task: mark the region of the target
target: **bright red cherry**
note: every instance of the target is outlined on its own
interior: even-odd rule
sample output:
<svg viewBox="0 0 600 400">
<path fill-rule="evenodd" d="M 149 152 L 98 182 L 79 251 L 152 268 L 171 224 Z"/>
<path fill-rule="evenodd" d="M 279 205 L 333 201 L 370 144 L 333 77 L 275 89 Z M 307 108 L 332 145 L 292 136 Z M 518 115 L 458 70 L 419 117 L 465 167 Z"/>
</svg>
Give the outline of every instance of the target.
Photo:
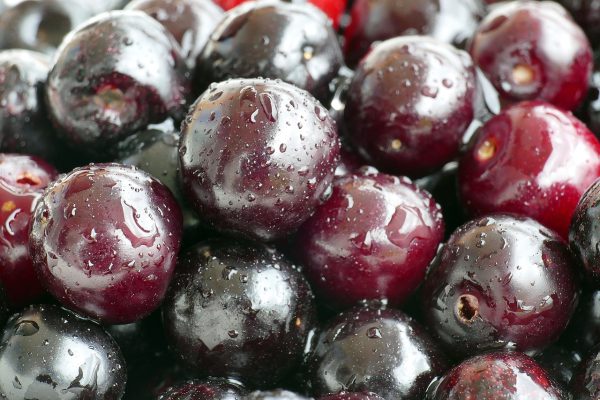
<svg viewBox="0 0 600 400">
<path fill-rule="evenodd" d="M 572 216 L 579 201 L 585 191 L 600 175 L 600 143 L 584 124 L 571 114 L 546 103 L 538 102 L 523 102 L 506 109 L 485 124 L 471 146 L 461 158 L 459 168 L 459 182 L 461 198 L 467 210 L 475 216 L 498 212 L 507 212 L 528 216 L 559 233 L 563 238 L 567 237 Z"/>
</svg>

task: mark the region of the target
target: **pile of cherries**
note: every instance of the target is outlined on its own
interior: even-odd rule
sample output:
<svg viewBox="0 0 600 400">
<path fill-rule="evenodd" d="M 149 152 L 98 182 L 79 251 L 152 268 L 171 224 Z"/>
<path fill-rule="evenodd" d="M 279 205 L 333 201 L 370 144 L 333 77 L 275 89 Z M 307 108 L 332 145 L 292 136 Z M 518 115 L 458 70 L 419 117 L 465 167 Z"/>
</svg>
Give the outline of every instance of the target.
<svg viewBox="0 0 600 400">
<path fill-rule="evenodd" d="M 600 66 L 594 70 L 594 49 L 600 50 L 600 1 L 347 0 L 0 0 L 0 400 L 569 400 L 600 399 Z"/>
</svg>

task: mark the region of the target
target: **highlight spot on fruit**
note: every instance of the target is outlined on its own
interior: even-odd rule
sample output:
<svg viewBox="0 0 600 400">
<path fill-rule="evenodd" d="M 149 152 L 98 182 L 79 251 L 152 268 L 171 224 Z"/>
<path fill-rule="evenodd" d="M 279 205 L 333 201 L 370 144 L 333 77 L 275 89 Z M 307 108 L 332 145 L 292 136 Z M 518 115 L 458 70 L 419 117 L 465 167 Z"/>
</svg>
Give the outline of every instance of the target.
<svg viewBox="0 0 600 400">
<path fill-rule="evenodd" d="M 401 149 L 402 147 L 402 141 L 398 139 L 395 139 L 391 141 L 391 145 L 392 149 L 397 151 Z"/>
<path fill-rule="evenodd" d="M 531 84 L 534 80 L 535 76 L 535 72 L 531 65 L 524 64 L 517 64 L 512 71 L 512 81 L 517 85 L 527 85 Z"/>
<path fill-rule="evenodd" d="M 457 317 L 461 322 L 466 323 L 471 323 L 478 317 L 479 313 L 479 304 L 478 299 L 474 296 L 470 294 L 464 294 L 459 297 L 456 303 L 455 313 Z"/>
<path fill-rule="evenodd" d="M 1 209 L 2 209 L 2 212 L 12 212 L 15 208 L 16 210 L 16 205 L 14 201 L 10 200 L 3 202 Z"/>
<path fill-rule="evenodd" d="M 486 139 L 479 147 L 477 150 L 476 157 L 480 162 L 484 162 L 490 160 L 495 155 L 496 151 L 496 142 L 492 139 Z"/>
</svg>

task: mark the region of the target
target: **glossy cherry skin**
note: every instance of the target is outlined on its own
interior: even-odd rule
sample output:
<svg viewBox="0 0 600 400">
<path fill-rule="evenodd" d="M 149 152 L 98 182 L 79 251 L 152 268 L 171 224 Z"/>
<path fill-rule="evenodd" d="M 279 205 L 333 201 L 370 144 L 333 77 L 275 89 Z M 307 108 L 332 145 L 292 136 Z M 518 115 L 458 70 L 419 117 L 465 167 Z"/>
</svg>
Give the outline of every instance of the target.
<svg viewBox="0 0 600 400">
<path fill-rule="evenodd" d="M 355 305 L 361 300 L 386 299 L 391 306 L 399 306 L 412 294 L 424 278 L 426 269 L 433 258 L 444 236 L 444 224 L 440 208 L 427 192 L 422 191 L 407 179 L 379 173 L 371 169 L 364 169 L 357 174 L 336 179 L 331 196 L 299 230 L 295 247 L 307 274 L 320 299 L 330 308 L 343 309 Z"/>
<path fill-rule="evenodd" d="M 566 387 L 568 386 L 577 368 L 582 361 L 580 353 L 566 348 L 559 344 L 548 347 L 541 355 L 535 357 L 535 360 L 559 383 Z M 561 341 L 564 342 L 561 336 Z"/>
<path fill-rule="evenodd" d="M 180 45 L 182 54 L 190 68 L 194 68 L 198 56 L 208 41 L 211 34 L 223 17 L 223 10 L 211 1 L 185 0 L 135 0 L 127 4 L 126 9 L 143 11 L 158 21 L 170 32 Z"/>
<path fill-rule="evenodd" d="M 459 357 L 465 357 L 489 350 L 502 348 L 535 354 L 556 340 L 566 327 L 576 307 L 579 295 L 579 282 L 575 262 L 561 238 L 532 219 L 517 216 L 497 214 L 471 221 L 459 228 L 450 238 L 434 261 L 423 286 L 421 295 L 426 324 L 449 352 Z"/>
<path fill-rule="evenodd" d="M 550 377 L 548 373 L 531 358 L 521 353 L 515 352 L 494 352 L 468 359 L 452 369 L 440 380 L 432 384 L 428 390 L 425 400 L 461 400 L 466 399 L 489 400 L 568 400 L 568 394 Z"/>
<path fill-rule="evenodd" d="M 179 160 L 178 152 L 180 134 L 175 129 L 172 120 L 167 120 L 163 124 L 150 126 L 145 130 L 135 133 L 117 144 L 114 149 L 113 158 L 118 163 L 135 166 L 147 172 L 168 187 L 179 204 L 183 215 L 184 232 L 188 233 L 197 230 L 200 222 L 196 214 L 189 205 L 180 185 Z"/>
<path fill-rule="evenodd" d="M 485 124 L 461 158 L 459 168 L 459 186 L 462 202 L 469 213 L 475 216 L 498 212 L 515 213 L 533 218 L 567 238 L 570 222 L 578 202 L 585 191 L 600 175 L 600 143 L 587 127 L 572 115 L 546 103 L 538 102 L 523 102 L 506 109 Z"/>
<path fill-rule="evenodd" d="M 281 238 L 297 229 L 323 200 L 331 184 L 338 159 L 340 145 L 334 122 L 317 100 L 304 91 L 286 83 L 260 79 L 231 80 L 213 85 L 196 102 L 183 124 L 180 146 L 180 162 L 184 188 L 189 199 L 201 217 L 219 230 L 266 240 Z"/>
<path fill-rule="evenodd" d="M 260 245 L 214 240 L 201 243 L 190 249 L 182 256 L 171 288 L 163 306 L 163 319 L 168 341 L 175 354 L 197 374 L 232 377 L 251 385 L 272 385 L 293 370 L 300 363 L 307 337 L 314 324 L 314 311 L 313 297 L 307 282 L 299 271 L 279 253 Z"/>
<path fill-rule="evenodd" d="M 119 348 L 113 339 L 99 325 L 51 304 L 30 307 L 12 317 L 5 328 L 0 344 L 0 392 L 8 399 L 22 400 L 31 399 L 84 400 L 90 399 L 119 400 L 123 395 L 127 376 L 125 362 Z"/>
<path fill-rule="evenodd" d="M 582 362 L 575 373 L 569 385 L 574 398 L 574 400 L 590 400 L 597 399 L 600 395 L 600 347 L 595 347 Z"/>
<path fill-rule="evenodd" d="M 26 50 L 6 50 L 0 52 L 0 148 L 4 152 L 22 153 L 39 156 L 61 168 L 71 170 L 77 161 L 78 156 L 66 152 L 65 143 L 58 138 L 48 119 L 43 96 L 45 83 L 50 69 L 49 58 L 44 54 Z"/>
<path fill-rule="evenodd" d="M 584 290 L 581 297 L 579 305 L 566 331 L 561 338 L 561 343 L 570 349 L 578 352 L 582 354 L 588 354 L 591 349 L 600 343 L 600 290 Z"/>
<path fill-rule="evenodd" d="M 113 143 L 153 123 L 162 122 L 168 115 L 179 120 L 185 115 L 186 101 L 190 87 L 188 70 L 178 45 L 170 34 L 160 23 L 141 11 L 117 11 L 103 14 L 91 19 L 71 33 L 63 42 L 57 53 L 54 64 L 49 74 L 46 95 L 50 116 L 56 126 L 72 146 L 99 159 Z"/>
<path fill-rule="evenodd" d="M 385 400 L 378 395 L 371 393 L 359 393 L 343 392 L 339 392 L 341 393 L 327 395 L 319 398 L 319 400 Z"/>
<path fill-rule="evenodd" d="M 394 0 L 355 0 L 351 10 L 351 21 L 345 32 L 345 46 L 344 51 L 349 65 L 355 65 L 367 53 L 374 42 L 386 40 L 397 36 L 412 35 L 425 35 L 432 36 L 437 39 L 461 47 L 466 43 L 476 29 L 480 19 L 485 13 L 485 8 L 481 0 L 407 0 L 401 2 Z"/>
<path fill-rule="evenodd" d="M 245 391 L 242 387 L 225 379 L 210 378 L 204 381 L 196 380 L 192 380 L 180 383 L 165 390 L 158 398 L 158 400 L 241 400 L 245 399 L 244 395 Z"/>
<path fill-rule="evenodd" d="M 565 9 L 555 2 L 545 1 L 525 1 L 521 2 L 509 2 L 499 6 L 489 13 L 478 28 L 470 45 L 470 52 L 474 60 L 491 81 L 505 101 L 540 100 L 546 101 L 566 110 L 574 110 L 585 97 L 593 64 L 591 46 L 584 33 L 573 21 Z"/>
<path fill-rule="evenodd" d="M 230 11 L 215 29 L 198 59 L 195 77 L 197 92 L 205 90 L 210 83 L 222 81 L 231 78 L 254 78 L 259 77 L 283 80 L 309 92 L 322 101 L 326 99 L 328 92 L 328 85 L 343 64 L 343 56 L 334 31 L 331 27 L 325 15 L 311 5 L 299 5 L 276 1 L 248 2 Z"/>
<path fill-rule="evenodd" d="M 158 307 L 170 282 L 180 245 L 182 226 L 182 219 L 178 204 L 168 189 L 160 182 L 141 170 L 117 164 L 99 164 L 79 168 L 61 178 L 48 187 L 35 209 L 30 238 L 30 249 L 38 275 L 49 292 L 67 307 L 108 324 L 126 324 L 145 317 Z"/>
<path fill-rule="evenodd" d="M 468 54 L 440 41 L 416 36 L 408 36 L 387 40 L 376 46 L 359 64 L 349 89 L 344 115 L 344 122 L 350 142 L 364 159 L 384 171 L 416 177 L 424 175 L 438 169 L 458 155 L 462 138 L 473 119 L 476 89 L 476 79 L 474 66 Z"/>
<path fill-rule="evenodd" d="M 308 2 L 316 6 L 326 13 L 327 15 L 332 21 L 335 29 L 339 26 L 340 20 L 346 8 L 348 0 L 285 0 L 283 1 L 294 3 L 303 4 Z M 223 7 L 226 11 L 250 0 L 214 0 L 214 2 L 222 7 Z"/>
<path fill-rule="evenodd" d="M 574 213 L 569 232 L 569 240 L 571 248 L 581 262 L 587 275 L 591 279 L 594 286 L 598 286 L 600 282 L 600 258 L 595 246 L 599 246 L 600 240 L 600 226 L 598 222 L 600 213 L 600 205 L 598 202 L 600 199 L 600 180 L 596 180 L 586 191 L 579 202 Z"/>
<path fill-rule="evenodd" d="M 38 51 L 48 54 L 53 54 L 66 34 L 94 14 L 93 8 L 89 6 L 89 2 L 79 1 L 49 0 L 25 0 L 16 3 L 2 12 L 0 16 L 0 49 L 26 49 Z"/>
<path fill-rule="evenodd" d="M 32 156 L 0 153 L 0 284 L 4 286 L 6 294 L 13 305 L 21 306 L 31 302 L 45 292 L 35 272 L 29 250 L 29 233 L 33 211 L 44 190 L 58 175 L 57 171 L 50 165 L 41 159 Z"/>
<path fill-rule="evenodd" d="M 391 309 L 380 309 L 365 307 L 352 309 L 341 314 L 325 325 L 318 333 L 312 353 L 309 358 L 307 375 L 315 395 L 324 395 L 344 390 L 360 392 L 369 391 L 377 394 L 385 399 L 405 400 L 422 399 L 428 385 L 434 377 L 441 375 L 446 370 L 446 360 L 435 343 L 415 321 L 400 311 Z"/>
<path fill-rule="evenodd" d="M 278 389 L 271 391 L 256 391 L 251 393 L 244 398 L 244 400 L 311 400 L 311 399 L 289 391 L 285 390 Z"/>
</svg>

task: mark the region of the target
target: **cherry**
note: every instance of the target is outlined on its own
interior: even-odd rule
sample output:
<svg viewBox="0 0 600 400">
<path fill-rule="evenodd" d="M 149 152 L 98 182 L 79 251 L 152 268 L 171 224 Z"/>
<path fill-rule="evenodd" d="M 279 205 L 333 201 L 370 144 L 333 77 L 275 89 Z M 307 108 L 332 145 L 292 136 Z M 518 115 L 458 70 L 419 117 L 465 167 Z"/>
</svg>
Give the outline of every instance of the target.
<svg viewBox="0 0 600 400">
<path fill-rule="evenodd" d="M 44 88 L 50 67 L 49 59 L 46 55 L 28 50 L 7 50 L 0 52 L 0 106 L 0 147 L 4 152 L 23 153 L 41 157 L 63 169 L 71 169 L 78 157 L 72 154 L 66 154 L 65 145 L 57 136 L 50 124 L 47 115 L 43 97 Z"/>
<path fill-rule="evenodd" d="M 496 212 L 506 212 L 529 216 L 567 238 L 570 222 L 578 202 L 585 191 L 600 175 L 600 143 L 584 124 L 571 115 L 549 104 L 540 102 L 522 102 L 506 109 L 486 123 L 460 160 L 459 171 L 459 187 L 462 201 L 468 211 L 475 216 Z"/>
<path fill-rule="evenodd" d="M 339 143 L 334 123 L 324 108 L 306 92 L 286 83 L 261 79 L 236 80 L 217 83 L 199 97 L 182 126 L 182 135 L 180 145 L 180 160 L 184 189 L 199 215 L 217 229 L 264 240 L 281 238 L 297 229 L 323 200 L 331 184 L 338 159 Z"/>
<path fill-rule="evenodd" d="M 319 332 L 309 358 L 307 375 L 315 395 L 324 395 L 344 390 L 361 392 L 370 391 L 386 399 L 404 400 L 409 399 L 421 399 L 432 379 L 445 371 L 446 361 L 436 344 L 414 320 L 398 310 L 365 307 L 352 309 L 341 314 L 326 324 Z"/>
<path fill-rule="evenodd" d="M 510 102 L 525 100 L 541 100 L 546 101 L 566 110 L 575 109 L 585 97 L 593 64 L 591 46 L 584 33 L 572 20 L 565 9 L 555 2 L 543 1 L 519 1 L 504 3 L 496 7 L 485 17 L 474 36 L 470 46 L 470 52 L 474 60 L 491 81 L 505 101 Z"/>
<path fill-rule="evenodd" d="M 152 123 L 162 122 L 168 115 L 180 120 L 185 114 L 186 99 L 189 93 L 188 71 L 177 44 L 165 28 L 151 17 L 141 11 L 114 11 L 91 19 L 71 33 L 59 49 L 48 78 L 46 93 L 50 117 L 70 144 L 96 158 L 103 158 L 108 148 L 117 141 Z"/>
<path fill-rule="evenodd" d="M 400 2 L 395 0 L 355 0 L 351 10 L 351 21 L 345 32 L 345 52 L 347 61 L 352 65 L 356 65 L 361 58 L 366 54 L 373 43 L 404 35 L 429 35 L 439 40 L 462 47 L 472 35 L 485 11 L 484 5 L 481 0 L 405 0 Z"/>
<path fill-rule="evenodd" d="M 474 117 L 476 89 L 476 77 L 473 64 L 468 54 L 442 42 L 416 36 L 408 36 L 388 40 L 377 45 L 359 64 L 349 89 L 344 118 L 349 140 L 367 161 L 384 171 L 416 177 L 425 175 L 438 169 L 458 155 L 463 136 Z"/>
<path fill-rule="evenodd" d="M 386 299 L 392 307 L 402 304 L 415 290 L 424 278 L 426 269 L 433 258 L 444 234 L 444 225 L 440 209 L 428 193 L 420 190 L 407 179 L 378 173 L 369 169 L 363 169 L 360 173 L 339 178 L 334 183 L 332 195 L 299 230 L 296 245 L 298 256 L 306 268 L 306 272 L 320 299 L 329 307 L 336 309 L 347 308 L 364 299 Z"/>
<path fill-rule="evenodd" d="M 217 26 L 197 61 L 196 80 L 196 91 L 202 91 L 211 83 L 225 80 L 229 78 L 250 78 L 261 77 L 283 80 L 307 91 L 323 101 L 328 96 L 328 85 L 343 64 L 343 56 L 335 34 L 326 17 L 315 8 L 277 1 L 248 2 L 229 12 Z"/>
<path fill-rule="evenodd" d="M 516 352 L 494 352 L 468 359 L 452 369 L 440 380 L 432 384 L 428 390 L 425 400 L 451 400 L 466 399 L 489 400 L 565 400 L 569 398 L 566 392 L 549 376 L 547 372 L 532 359 L 526 355 Z"/>
<path fill-rule="evenodd" d="M 123 396 L 127 376 L 125 362 L 115 341 L 98 325 L 56 306 L 42 305 L 30 307 L 12 317 L 4 330 L 0 344 L 0 391 L 6 399 L 39 399 L 80 400 L 95 399 L 118 400 Z"/>
<path fill-rule="evenodd" d="M 579 295 L 579 282 L 574 262 L 565 243 L 556 234 L 529 218 L 506 215 L 494 215 L 473 220 L 455 231 L 434 261 L 423 286 L 421 295 L 426 323 L 447 351 L 459 357 L 470 356 L 483 351 L 502 348 L 532 353 L 539 352 L 556 340 L 566 327 L 576 307 Z"/>
<path fill-rule="evenodd" d="M 300 272 L 279 253 L 259 245 L 214 239 L 197 245 L 183 255 L 177 267 L 177 272 L 163 307 L 163 319 L 168 341 L 175 354 L 198 375 L 233 377 L 254 386 L 273 384 L 290 373 L 300 363 L 309 332 L 313 328 L 314 312 L 313 298 L 309 286 Z"/>
<path fill-rule="evenodd" d="M 234 382 L 224 379 L 210 378 L 204 381 L 194 380 L 190 380 L 168 388 L 158 397 L 158 400 L 244 400 L 245 389 Z"/>
<path fill-rule="evenodd" d="M 30 247 L 34 264 L 43 283 L 51 294 L 67 307 L 109 324 L 123 324 L 133 322 L 150 314 L 160 303 L 170 282 L 180 245 L 182 227 L 181 214 L 176 201 L 166 187 L 148 174 L 134 168 L 116 164 L 100 164 L 78 168 L 50 185 L 36 207 L 31 228 Z"/>
<path fill-rule="evenodd" d="M 181 47 L 182 54 L 190 68 L 194 68 L 198 56 L 208 41 L 211 34 L 223 17 L 223 10 L 211 1 L 185 0 L 134 0 L 127 5 L 125 9 L 143 11 L 161 23 L 175 38 Z"/>
<path fill-rule="evenodd" d="M 45 292 L 35 272 L 29 250 L 29 233 L 32 213 L 46 186 L 58 176 L 57 171 L 45 161 L 33 156 L 0 153 L 0 283 L 4 286 L 6 294 L 13 305 L 21 306 L 27 304 L 40 297 Z"/>
</svg>

